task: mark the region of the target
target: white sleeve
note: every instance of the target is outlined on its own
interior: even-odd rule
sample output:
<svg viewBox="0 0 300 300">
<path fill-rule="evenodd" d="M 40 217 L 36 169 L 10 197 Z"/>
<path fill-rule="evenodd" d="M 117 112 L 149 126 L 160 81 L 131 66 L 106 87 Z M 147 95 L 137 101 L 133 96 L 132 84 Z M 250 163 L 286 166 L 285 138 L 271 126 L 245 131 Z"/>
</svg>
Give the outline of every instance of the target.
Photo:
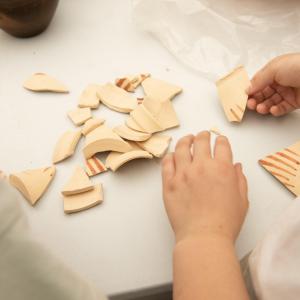
<svg viewBox="0 0 300 300">
<path fill-rule="evenodd" d="M 300 299 L 300 198 L 296 198 L 289 206 L 277 222 L 275 223 L 270 231 L 258 245 L 251 254 L 249 258 L 249 266 L 252 280 L 256 295 L 259 300 L 280 300 L 284 299 L 293 300 Z"/>
<path fill-rule="evenodd" d="M 33 240 L 28 232 L 26 220 L 19 205 L 16 193 L 4 182 L 0 180 L 0 299 L 21 300 L 66 300 L 70 299 L 75 300 L 102 300 L 106 298 L 101 294 L 91 285 L 77 274 L 67 267 L 40 245 Z"/>
</svg>

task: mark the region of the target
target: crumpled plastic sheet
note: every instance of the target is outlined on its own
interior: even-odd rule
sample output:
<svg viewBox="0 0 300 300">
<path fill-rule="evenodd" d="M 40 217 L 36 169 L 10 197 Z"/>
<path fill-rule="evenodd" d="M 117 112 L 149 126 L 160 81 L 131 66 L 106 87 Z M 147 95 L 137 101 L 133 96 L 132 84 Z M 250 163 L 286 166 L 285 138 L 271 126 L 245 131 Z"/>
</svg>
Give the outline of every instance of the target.
<svg viewBox="0 0 300 300">
<path fill-rule="evenodd" d="M 300 51 L 300 2 L 296 0 L 164 0 L 132 0 L 133 8 L 133 19 L 137 28 L 150 32 L 180 61 L 199 74 L 211 80 L 216 80 L 237 66 L 242 64 L 253 69 L 259 68 L 272 58 L 281 54 Z"/>
</svg>

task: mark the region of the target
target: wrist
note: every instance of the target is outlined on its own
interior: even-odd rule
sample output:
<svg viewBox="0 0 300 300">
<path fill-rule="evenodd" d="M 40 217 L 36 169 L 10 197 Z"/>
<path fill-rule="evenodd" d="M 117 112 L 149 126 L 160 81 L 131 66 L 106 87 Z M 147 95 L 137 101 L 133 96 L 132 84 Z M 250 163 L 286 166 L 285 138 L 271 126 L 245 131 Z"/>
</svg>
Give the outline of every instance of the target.
<svg viewBox="0 0 300 300">
<path fill-rule="evenodd" d="M 176 244 L 186 241 L 192 241 L 213 240 L 227 241 L 233 244 L 235 243 L 235 238 L 227 232 L 218 228 L 214 228 L 205 226 L 204 227 L 202 226 L 201 228 L 185 230 L 181 230 L 181 231 L 175 233 L 175 238 Z"/>
</svg>

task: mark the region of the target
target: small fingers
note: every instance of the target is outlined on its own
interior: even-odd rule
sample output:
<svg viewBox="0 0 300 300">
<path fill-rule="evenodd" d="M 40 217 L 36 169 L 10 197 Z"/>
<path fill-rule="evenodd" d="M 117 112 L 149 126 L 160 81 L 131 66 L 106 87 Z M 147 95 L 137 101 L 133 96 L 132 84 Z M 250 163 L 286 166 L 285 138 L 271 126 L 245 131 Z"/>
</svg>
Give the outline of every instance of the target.
<svg viewBox="0 0 300 300">
<path fill-rule="evenodd" d="M 165 187 L 174 176 L 175 174 L 175 166 L 174 155 L 173 153 L 169 153 L 167 154 L 166 154 L 162 161 L 162 172 L 163 186 Z"/>
<path fill-rule="evenodd" d="M 295 110 L 297 108 L 295 107 L 286 101 L 283 101 L 278 104 L 271 107 L 270 112 L 273 116 L 278 117 L 286 114 Z"/>
<path fill-rule="evenodd" d="M 193 143 L 194 139 L 194 135 L 189 135 L 180 139 L 176 145 L 174 157 L 175 159 L 176 170 L 181 171 L 187 167 L 192 161 L 191 147 Z"/>
<path fill-rule="evenodd" d="M 218 136 L 216 139 L 216 140 L 214 148 L 214 157 L 215 159 L 223 161 L 232 163 L 233 157 L 232 153 L 231 146 L 226 136 Z"/>
<path fill-rule="evenodd" d="M 193 160 L 197 162 L 207 159 L 211 158 L 210 136 L 210 132 L 206 131 L 202 131 L 196 135 L 194 139 L 193 156 Z"/>
</svg>

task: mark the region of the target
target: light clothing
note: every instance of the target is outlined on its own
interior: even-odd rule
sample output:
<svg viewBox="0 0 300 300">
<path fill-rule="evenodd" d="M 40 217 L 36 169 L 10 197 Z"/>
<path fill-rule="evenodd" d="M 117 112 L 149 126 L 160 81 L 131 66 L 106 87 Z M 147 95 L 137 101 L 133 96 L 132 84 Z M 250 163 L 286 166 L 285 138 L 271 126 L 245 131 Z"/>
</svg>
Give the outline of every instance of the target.
<svg viewBox="0 0 300 300">
<path fill-rule="evenodd" d="M 106 298 L 100 293 L 95 288 L 66 266 L 39 244 L 32 239 L 28 230 L 26 219 L 19 205 L 16 193 L 10 188 L 6 182 L 0 180 L 0 299 L 19 300 L 66 300 L 70 299 L 75 300 L 105 300 Z"/>
<path fill-rule="evenodd" d="M 258 300 L 296 300 L 300 299 L 300 198 L 296 198 L 289 206 L 277 222 L 273 226 L 269 232 L 253 251 L 249 258 L 249 267 L 253 286 Z"/>
</svg>

